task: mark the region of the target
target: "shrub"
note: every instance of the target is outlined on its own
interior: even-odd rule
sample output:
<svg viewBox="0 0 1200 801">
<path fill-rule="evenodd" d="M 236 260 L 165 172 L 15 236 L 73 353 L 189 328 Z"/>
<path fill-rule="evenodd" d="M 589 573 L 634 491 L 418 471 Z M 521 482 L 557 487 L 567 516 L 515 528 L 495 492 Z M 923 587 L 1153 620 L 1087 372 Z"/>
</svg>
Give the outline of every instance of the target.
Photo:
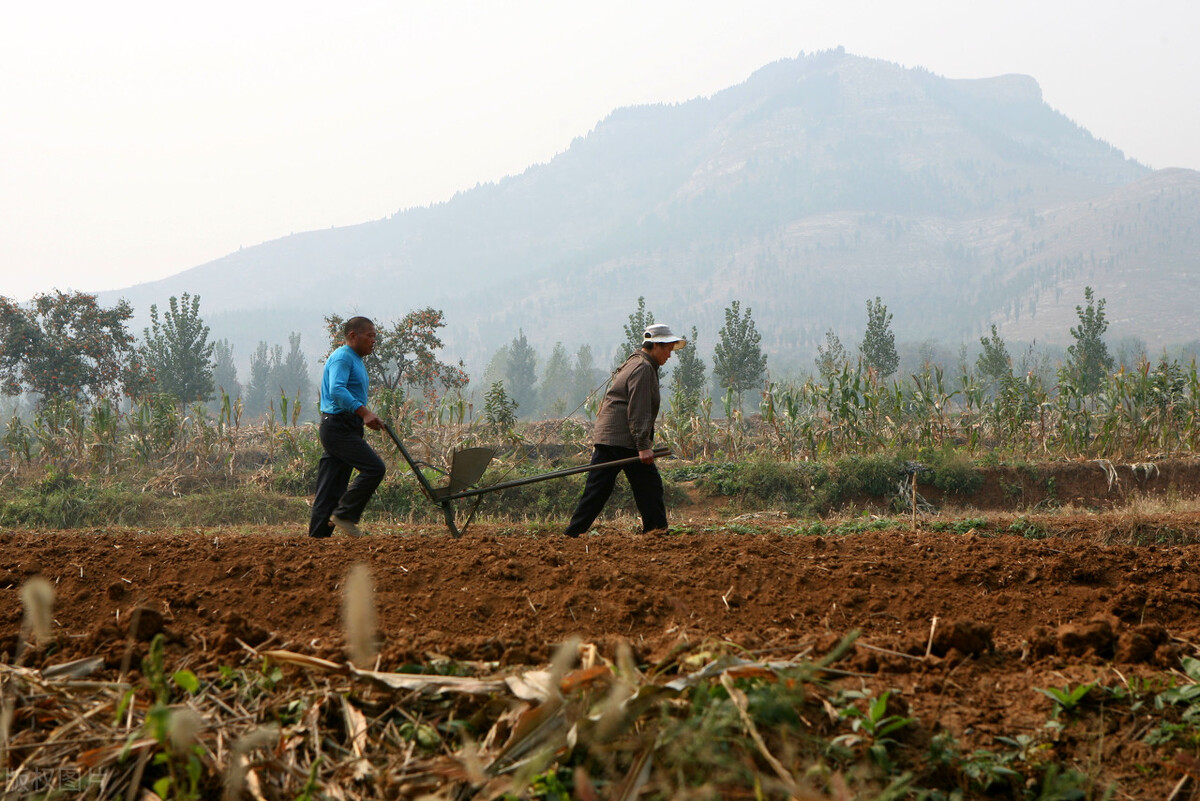
<svg viewBox="0 0 1200 801">
<path fill-rule="evenodd" d="M 944 451 L 934 454 L 932 467 L 934 472 L 933 484 L 945 493 L 959 495 L 972 495 L 982 487 L 984 480 L 983 474 L 967 456 L 953 451 Z"/>
<path fill-rule="evenodd" d="M 896 494 L 899 482 L 904 478 L 906 459 L 901 455 L 877 454 L 865 457 L 855 456 L 844 457 L 835 463 L 835 468 L 842 495 L 864 494 L 879 497 L 886 497 Z"/>
</svg>

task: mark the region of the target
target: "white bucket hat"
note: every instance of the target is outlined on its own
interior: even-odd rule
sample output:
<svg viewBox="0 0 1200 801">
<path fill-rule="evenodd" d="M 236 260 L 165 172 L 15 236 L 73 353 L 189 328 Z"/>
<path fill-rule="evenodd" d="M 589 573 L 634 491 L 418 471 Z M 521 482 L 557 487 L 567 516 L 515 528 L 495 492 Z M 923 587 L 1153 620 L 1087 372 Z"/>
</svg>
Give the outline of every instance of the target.
<svg viewBox="0 0 1200 801">
<path fill-rule="evenodd" d="M 647 327 L 644 333 L 643 342 L 674 344 L 672 350 L 677 350 L 686 346 L 688 340 L 673 333 L 668 325 L 664 324 L 654 324 Z"/>
</svg>

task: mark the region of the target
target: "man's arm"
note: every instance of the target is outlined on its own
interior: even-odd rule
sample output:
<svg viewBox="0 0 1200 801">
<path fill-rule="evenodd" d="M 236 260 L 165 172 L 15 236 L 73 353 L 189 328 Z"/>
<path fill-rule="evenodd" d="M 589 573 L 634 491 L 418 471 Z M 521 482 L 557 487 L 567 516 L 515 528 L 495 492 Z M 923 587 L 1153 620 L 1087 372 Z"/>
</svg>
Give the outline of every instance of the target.
<svg viewBox="0 0 1200 801">
<path fill-rule="evenodd" d="M 384 423 L 381 419 L 364 405 L 359 407 L 355 410 L 355 414 L 362 418 L 364 425 L 374 430 L 382 430 Z"/>
<path fill-rule="evenodd" d="M 627 380 L 628 401 L 627 406 L 628 425 L 640 459 L 644 463 L 652 463 L 654 459 L 652 445 L 654 429 L 653 407 L 651 394 L 656 390 L 654 377 L 648 364 L 640 363 L 632 369 Z"/>
</svg>

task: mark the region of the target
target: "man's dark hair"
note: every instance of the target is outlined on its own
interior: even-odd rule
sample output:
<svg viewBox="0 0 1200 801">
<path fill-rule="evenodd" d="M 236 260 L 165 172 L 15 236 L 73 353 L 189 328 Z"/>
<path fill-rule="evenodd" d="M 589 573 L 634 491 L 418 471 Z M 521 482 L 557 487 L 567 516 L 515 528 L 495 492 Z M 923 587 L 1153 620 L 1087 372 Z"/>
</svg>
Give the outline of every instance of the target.
<svg viewBox="0 0 1200 801">
<path fill-rule="evenodd" d="M 369 326 L 374 326 L 373 322 L 368 318 L 361 316 L 355 316 L 346 321 L 343 326 L 343 336 L 348 337 L 352 332 L 357 333 L 363 331 Z"/>
</svg>

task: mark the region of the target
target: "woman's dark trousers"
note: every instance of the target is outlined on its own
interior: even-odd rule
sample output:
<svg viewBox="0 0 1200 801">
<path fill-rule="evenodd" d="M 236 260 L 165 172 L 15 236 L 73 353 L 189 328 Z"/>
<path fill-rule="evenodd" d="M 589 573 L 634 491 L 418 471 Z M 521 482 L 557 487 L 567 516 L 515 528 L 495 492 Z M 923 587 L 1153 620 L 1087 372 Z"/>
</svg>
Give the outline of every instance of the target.
<svg viewBox="0 0 1200 801">
<path fill-rule="evenodd" d="M 363 510 L 385 475 L 386 469 L 384 463 L 364 438 L 364 425 L 361 418 L 352 413 L 330 414 L 322 413 L 319 434 L 324 453 L 319 462 L 316 491 L 310 521 L 309 536 L 326 537 L 334 533 L 329 521 L 331 515 L 356 523 L 361 519 Z M 349 482 L 353 469 L 359 474 L 351 486 Z"/>
<path fill-rule="evenodd" d="M 589 530 L 594 521 L 602 511 L 614 488 L 618 474 L 623 471 L 630 482 L 631 490 L 642 519 L 644 531 L 667 528 L 667 521 L 662 480 L 655 464 L 637 462 L 620 467 L 598 469 L 589 472 L 580 501 L 565 532 L 567 536 L 576 537 Z M 590 464 L 598 464 L 638 456 L 638 451 L 629 448 L 596 444 Z"/>
</svg>

